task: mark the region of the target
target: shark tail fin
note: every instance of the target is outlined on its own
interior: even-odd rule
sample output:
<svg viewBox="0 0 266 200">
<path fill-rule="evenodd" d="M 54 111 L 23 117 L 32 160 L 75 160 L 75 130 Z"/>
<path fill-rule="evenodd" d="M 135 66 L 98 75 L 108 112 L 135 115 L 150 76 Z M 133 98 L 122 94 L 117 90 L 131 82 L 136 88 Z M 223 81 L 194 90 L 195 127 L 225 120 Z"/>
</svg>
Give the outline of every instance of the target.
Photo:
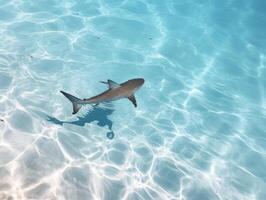
<svg viewBox="0 0 266 200">
<path fill-rule="evenodd" d="M 60 91 L 64 96 L 72 102 L 73 106 L 73 113 L 71 114 L 76 114 L 78 112 L 82 106 L 80 103 L 82 100 L 74 96 L 63 91 Z"/>
</svg>

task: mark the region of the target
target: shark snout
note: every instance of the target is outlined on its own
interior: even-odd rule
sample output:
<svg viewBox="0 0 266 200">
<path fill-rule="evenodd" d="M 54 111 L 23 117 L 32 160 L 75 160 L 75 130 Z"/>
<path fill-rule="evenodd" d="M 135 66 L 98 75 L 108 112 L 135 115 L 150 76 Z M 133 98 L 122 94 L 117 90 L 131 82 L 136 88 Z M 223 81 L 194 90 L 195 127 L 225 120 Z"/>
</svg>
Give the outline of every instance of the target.
<svg viewBox="0 0 266 200">
<path fill-rule="evenodd" d="M 140 80 L 142 84 L 143 85 L 145 81 L 142 77 Z"/>
<path fill-rule="evenodd" d="M 144 84 L 145 80 L 143 78 L 139 78 L 135 80 L 137 81 L 135 82 L 137 82 L 139 86 L 142 86 Z"/>
</svg>

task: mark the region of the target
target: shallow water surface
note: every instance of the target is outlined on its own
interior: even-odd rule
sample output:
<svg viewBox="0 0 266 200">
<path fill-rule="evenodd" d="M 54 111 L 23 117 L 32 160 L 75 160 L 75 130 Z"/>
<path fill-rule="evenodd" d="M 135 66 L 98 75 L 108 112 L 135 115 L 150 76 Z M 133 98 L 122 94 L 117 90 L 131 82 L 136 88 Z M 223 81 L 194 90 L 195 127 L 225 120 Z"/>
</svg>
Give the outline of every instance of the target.
<svg viewBox="0 0 266 200">
<path fill-rule="evenodd" d="M 266 194 L 266 36 L 266 3 L 262 0 L 200 0 L 179 1 L 175 0 L 130 0 L 0 0 L 0 178 L 0 199 L 38 199 L 53 200 L 57 199 L 80 200 L 99 199 L 114 200 L 123 199 L 130 200 L 153 199 L 208 200 L 223 199 L 266 200 Z M 87 98 L 106 90 L 106 85 L 98 82 L 110 79 L 120 83 L 135 77 L 145 78 L 145 84 L 136 94 L 138 105 L 137 109 L 126 99 L 93 107 L 87 106 L 76 115 L 72 115 L 71 103 L 58 91 L 63 90 L 81 98 Z"/>
</svg>

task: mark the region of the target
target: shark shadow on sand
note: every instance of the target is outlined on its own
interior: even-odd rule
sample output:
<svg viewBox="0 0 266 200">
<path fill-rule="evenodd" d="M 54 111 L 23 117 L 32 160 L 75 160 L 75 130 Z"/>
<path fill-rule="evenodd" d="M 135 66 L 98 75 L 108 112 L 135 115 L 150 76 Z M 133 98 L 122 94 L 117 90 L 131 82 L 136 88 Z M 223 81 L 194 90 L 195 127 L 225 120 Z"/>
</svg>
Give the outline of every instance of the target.
<svg viewBox="0 0 266 200">
<path fill-rule="evenodd" d="M 88 124 L 93 122 L 97 122 L 97 125 L 101 127 L 107 126 L 109 130 L 109 131 L 106 135 L 109 139 L 113 139 L 114 137 L 114 133 L 112 129 L 113 122 L 108 118 L 114 111 L 114 110 L 111 103 L 102 103 L 103 106 L 93 106 L 91 111 L 90 109 L 84 116 L 78 117 L 78 119 L 74 121 L 62 121 L 54 117 L 47 115 L 47 121 L 51 122 L 55 124 L 63 126 L 63 124 L 71 124 L 79 126 L 85 126 L 85 124 Z"/>
</svg>

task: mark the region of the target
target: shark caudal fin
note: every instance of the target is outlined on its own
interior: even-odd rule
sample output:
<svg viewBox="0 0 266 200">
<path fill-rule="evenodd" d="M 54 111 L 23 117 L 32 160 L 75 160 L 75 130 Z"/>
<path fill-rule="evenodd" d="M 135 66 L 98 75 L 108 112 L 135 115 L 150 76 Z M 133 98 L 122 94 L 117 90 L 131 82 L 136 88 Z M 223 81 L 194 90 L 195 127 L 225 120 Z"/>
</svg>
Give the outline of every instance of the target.
<svg viewBox="0 0 266 200">
<path fill-rule="evenodd" d="M 74 96 L 63 91 L 60 91 L 64 96 L 72 102 L 73 106 L 73 113 L 71 114 L 76 114 L 80 109 L 82 106 L 83 105 L 79 104 L 82 100 Z"/>
</svg>

